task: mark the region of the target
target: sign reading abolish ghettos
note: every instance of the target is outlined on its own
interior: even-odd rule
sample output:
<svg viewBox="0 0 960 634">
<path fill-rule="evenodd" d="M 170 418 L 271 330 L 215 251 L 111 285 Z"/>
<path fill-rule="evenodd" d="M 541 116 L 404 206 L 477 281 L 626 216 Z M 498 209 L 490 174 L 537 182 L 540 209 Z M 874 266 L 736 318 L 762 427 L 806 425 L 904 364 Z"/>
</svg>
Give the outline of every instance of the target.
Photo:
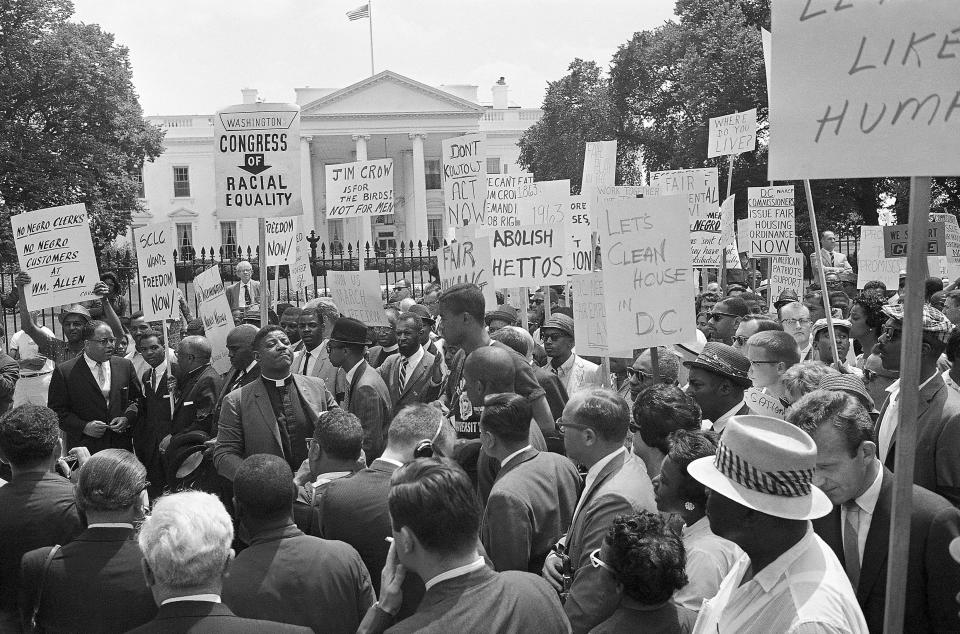
<svg viewBox="0 0 960 634">
<path fill-rule="evenodd" d="M 492 267 L 494 284 L 498 288 L 504 288 L 545 284 L 565 284 L 567 276 L 565 264 L 566 252 L 566 241 L 563 226 L 559 225 L 528 225 L 513 227 L 485 229 L 484 234 L 491 236 Z"/>
</svg>

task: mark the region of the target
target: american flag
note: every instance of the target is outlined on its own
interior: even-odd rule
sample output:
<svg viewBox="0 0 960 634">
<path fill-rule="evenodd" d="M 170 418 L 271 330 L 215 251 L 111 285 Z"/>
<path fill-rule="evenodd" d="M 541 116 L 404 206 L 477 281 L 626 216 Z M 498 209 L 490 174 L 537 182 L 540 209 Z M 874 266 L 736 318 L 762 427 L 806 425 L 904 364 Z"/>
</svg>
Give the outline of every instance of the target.
<svg viewBox="0 0 960 634">
<path fill-rule="evenodd" d="M 351 21 L 362 19 L 370 17 L 369 4 L 365 4 L 357 8 L 346 13 L 347 17 Z"/>
</svg>

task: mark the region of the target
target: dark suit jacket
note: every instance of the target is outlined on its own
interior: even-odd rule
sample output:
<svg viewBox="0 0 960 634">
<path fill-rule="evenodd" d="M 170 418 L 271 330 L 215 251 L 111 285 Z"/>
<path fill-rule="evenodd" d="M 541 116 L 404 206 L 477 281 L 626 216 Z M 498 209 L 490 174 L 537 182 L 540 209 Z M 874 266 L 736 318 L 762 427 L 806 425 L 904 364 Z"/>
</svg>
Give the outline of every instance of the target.
<svg viewBox="0 0 960 634">
<path fill-rule="evenodd" d="M 147 469 L 147 478 L 150 483 L 151 495 L 162 490 L 166 483 L 166 474 L 159 448 L 160 443 L 171 431 L 171 414 L 169 392 L 167 382 L 167 371 L 161 378 L 155 393 L 150 380 L 151 371 L 147 370 L 142 377 L 143 393 L 141 400 L 138 424 L 133 429 L 134 452 Z"/>
<path fill-rule="evenodd" d="M 16 384 L 19 378 L 19 365 L 17 361 L 5 353 L 0 350 L 0 415 L 2 415 L 11 408 Z"/>
<path fill-rule="evenodd" d="M 558 376 L 547 370 L 541 367 L 533 367 L 534 373 L 536 380 L 544 390 L 546 394 L 547 401 L 554 419 L 559 419 L 569 398 L 563 383 Z"/>
<path fill-rule="evenodd" d="M 177 388 L 178 395 L 175 406 L 171 428 L 171 433 L 175 435 L 192 431 L 202 431 L 212 436 L 214 426 L 213 419 L 217 403 L 218 396 L 222 388 L 221 375 L 209 364 L 201 369 L 199 368 L 190 373 Z"/>
<path fill-rule="evenodd" d="M 311 634 L 312 630 L 304 627 L 243 618 L 234 615 L 227 606 L 221 603 L 213 603 L 197 601 L 184 601 L 165 604 L 160 607 L 155 619 L 129 632 L 140 634 L 178 634 L 182 633 L 229 634 L 249 634 L 272 633 Z"/>
<path fill-rule="evenodd" d="M 960 591 L 960 567 L 947 554 L 950 541 L 960 535 L 960 512 L 945 499 L 916 485 L 913 489 L 909 553 L 905 601 L 905 621 L 909 632 L 960 632 L 960 620 L 954 599 Z M 883 631 L 886 584 L 893 491 L 893 474 L 884 468 L 880 493 L 871 521 L 863 554 L 861 572 L 856 594 L 870 631 L 879 633 Z M 835 552 L 840 562 L 844 564 L 841 511 L 838 505 L 830 515 L 813 521 L 814 530 Z"/>
<path fill-rule="evenodd" d="M 43 570 L 50 548 L 40 548 L 25 554 L 22 563 L 20 609 L 26 621 L 43 577 L 43 594 L 37 619 L 39 624 L 51 631 L 123 632 L 148 622 L 156 616 L 157 608 L 152 593 L 145 583 L 141 566 L 142 555 L 136 541 L 134 529 L 97 527 L 88 529 L 58 551 L 52 560 L 45 576 Z"/>
<path fill-rule="evenodd" d="M 268 620 L 310 627 L 315 631 L 350 634 L 355 632 L 368 608 L 375 601 L 368 571 L 355 549 L 344 543 L 304 535 L 294 524 L 255 535 L 247 548 L 240 552 L 232 563 L 222 589 L 222 600 L 238 616 Z"/>
<path fill-rule="evenodd" d="M 396 353 L 396 351 L 389 352 L 385 351 L 383 347 L 379 345 L 374 345 L 369 347 L 366 353 L 366 359 L 370 366 L 376 369 L 391 355 Z"/>
<path fill-rule="evenodd" d="M 387 433 L 391 419 L 391 402 L 387 387 L 377 371 L 368 365 L 366 361 L 361 361 L 353 377 L 342 404 L 343 408 L 357 416 L 363 428 L 363 449 L 368 463 L 381 455 L 386 445 Z"/>
<path fill-rule="evenodd" d="M 481 526 L 481 541 L 497 571 L 519 570 L 540 574 L 545 559 L 557 538 L 570 523 L 579 497 L 581 482 L 576 466 L 567 458 L 551 453 L 529 449 L 509 461 L 499 472 L 489 495 Z"/>
<path fill-rule="evenodd" d="M 241 284 L 239 281 L 225 288 L 225 292 L 231 311 L 237 308 L 239 304 L 239 296 L 241 288 Z M 252 279 L 249 283 L 252 303 L 259 304 L 261 299 L 260 288 L 260 282 Z"/>
<path fill-rule="evenodd" d="M 81 355 L 55 367 L 48 392 L 48 406 L 58 414 L 60 428 L 64 432 L 66 449 L 84 445 L 92 454 L 107 448 L 133 449 L 131 430 L 118 434 L 108 428 L 100 439 L 83 434 L 84 425 L 93 420 L 99 420 L 109 424 L 114 417 L 126 416 L 131 426 L 135 427 L 138 421 L 139 403 L 142 393 L 133 365 L 129 360 L 115 356 L 110 358 L 111 378 L 110 405 L 107 406 L 96 380 L 87 364 L 85 355 Z"/>
<path fill-rule="evenodd" d="M 346 384 L 345 371 L 341 368 L 334 366 L 329 360 L 329 355 L 324 344 L 317 354 L 309 375 L 324 380 L 328 390 L 335 396 L 346 392 Z M 292 370 L 298 373 L 301 373 L 305 351 L 302 349 L 295 354 Z"/>
<path fill-rule="evenodd" d="M 214 413 L 214 422 L 212 436 L 216 436 L 222 407 L 223 401 L 227 394 L 232 391 L 231 388 L 239 375 L 239 371 L 234 368 L 221 375 L 221 388 L 218 394 L 216 407 Z M 260 371 L 259 364 L 255 363 L 248 373 L 243 374 L 240 380 L 238 389 L 250 383 L 260 377 Z"/>
<path fill-rule="evenodd" d="M 389 356 L 380 366 L 377 370 L 387 387 L 391 404 L 391 418 L 407 405 L 415 403 L 429 403 L 439 398 L 443 379 L 439 367 L 436 363 L 438 357 L 425 351 L 420 362 L 414 369 L 408 369 L 408 377 L 402 393 L 399 388 L 399 369 L 401 361 L 401 353 L 395 353 Z"/>
<path fill-rule="evenodd" d="M 917 435 L 914 476 L 914 483 L 946 498 L 956 506 L 960 506 L 960 395 L 948 388 L 938 373 L 920 390 L 918 416 L 915 427 Z M 896 450 L 895 441 L 900 429 L 899 424 L 884 465 L 893 472 Z M 878 421 L 882 421 L 889 404 L 889 397 L 881 410 Z M 880 422 L 875 427 L 875 440 L 879 432 Z"/>
<path fill-rule="evenodd" d="M 265 453 L 283 457 L 280 433 L 266 387 L 261 380 L 256 380 L 229 394 L 225 397 L 220 417 L 216 447 L 214 453 L 214 463 L 219 474 L 232 481 L 238 467 L 245 458 L 255 454 Z M 304 412 L 308 419 L 305 423 L 310 431 L 314 429 L 319 413 L 337 406 L 332 396 L 326 389 L 322 380 L 295 374 L 291 375 L 304 405 Z"/>
</svg>

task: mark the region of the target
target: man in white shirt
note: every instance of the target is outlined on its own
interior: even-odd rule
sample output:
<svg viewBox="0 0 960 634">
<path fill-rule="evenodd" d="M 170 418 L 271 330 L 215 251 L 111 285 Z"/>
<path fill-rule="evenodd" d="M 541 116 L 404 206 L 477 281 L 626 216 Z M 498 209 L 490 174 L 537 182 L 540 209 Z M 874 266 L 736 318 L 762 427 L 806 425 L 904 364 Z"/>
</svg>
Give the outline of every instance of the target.
<svg viewBox="0 0 960 634">
<path fill-rule="evenodd" d="M 260 282 L 252 280 L 252 265 L 247 261 L 241 261 L 236 267 L 236 272 L 239 277 L 239 281 L 226 289 L 226 294 L 231 311 L 238 308 L 246 310 L 247 308 L 258 306 L 260 302 Z"/>
<path fill-rule="evenodd" d="M 293 372 L 322 379 L 331 393 L 336 397 L 346 392 L 346 384 L 345 371 L 337 367 L 330 362 L 327 350 L 328 339 L 338 315 L 336 308 L 322 305 L 308 305 L 299 312 L 299 325 L 298 330 L 303 348 L 296 354 L 292 367 Z"/>
<path fill-rule="evenodd" d="M 697 459 L 688 465 L 687 472 L 709 490 L 706 511 L 713 533 L 737 544 L 745 553 L 722 581 L 716 596 L 703 602 L 693 634 L 794 632 L 867 634 L 868 628 L 845 570 L 828 545 L 813 532 L 810 521 L 828 514 L 833 507 L 825 494 L 813 484 L 817 460 L 817 446 L 807 433 L 782 420 L 761 416 L 735 417 L 728 422 L 715 456 Z"/>
<path fill-rule="evenodd" d="M 799 301 L 794 301 L 782 306 L 778 310 L 779 314 L 778 321 L 783 326 L 784 330 L 793 336 L 799 348 L 801 361 L 808 359 L 812 348 L 811 331 L 814 322 L 811 318 L 809 308 Z"/>
<path fill-rule="evenodd" d="M 837 242 L 835 234 L 831 231 L 823 231 L 821 234 L 821 243 L 820 258 L 823 264 L 825 273 L 840 273 L 846 271 L 852 271 L 852 267 L 848 261 L 846 255 L 836 250 L 837 246 Z M 811 266 L 816 280 L 817 272 L 817 263 L 815 257 L 811 257 Z"/>
<path fill-rule="evenodd" d="M 47 406 L 47 394 L 52 373 L 55 365 L 53 360 L 39 354 L 39 346 L 21 329 L 11 336 L 9 344 L 9 355 L 19 362 L 19 379 L 16 384 L 13 396 L 12 408 L 26 403 Z M 44 326 L 39 326 L 40 330 L 52 339 L 56 336 L 50 329 Z M 39 316 L 39 311 L 34 311 L 31 315 L 36 323 Z"/>
<path fill-rule="evenodd" d="M 571 396 L 585 388 L 598 385 L 597 375 L 599 366 L 580 357 L 574 352 L 575 339 L 574 332 L 574 323 L 572 318 L 562 313 L 558 313 L 550 317 L 540 329 L 544 348 L 549 359 L 548 363 L 543 367 L 559 377 L 567 392 Z"/>
<path fill-rule="evenodd" d="M 790 422 L 810 434 L 817 446 L 817 468 L 815 479 L 835 506 L 830 514 L 813 522 L 814 530 L 833 550 L 845 568 L 871 631 L 882 632 L 885 607 L 887 560 L 893 499 L 893 474 L 882 466 L 876 455 L 876 445 L 873 441 L 873 424 L 868 412 L 854 396 L 840 392 L 818 390 L 799 399 L 787 416 Z M 906 570 L 905 620 L 911 632 L 960 632 L 960 621 L 952 599 L 960 592 L 960 567 L 944 555 L 952 539 L 960 535 L 960 512 L 942 497 L 914 485 L 912 495 L 909 558 Z"/>
</svg>

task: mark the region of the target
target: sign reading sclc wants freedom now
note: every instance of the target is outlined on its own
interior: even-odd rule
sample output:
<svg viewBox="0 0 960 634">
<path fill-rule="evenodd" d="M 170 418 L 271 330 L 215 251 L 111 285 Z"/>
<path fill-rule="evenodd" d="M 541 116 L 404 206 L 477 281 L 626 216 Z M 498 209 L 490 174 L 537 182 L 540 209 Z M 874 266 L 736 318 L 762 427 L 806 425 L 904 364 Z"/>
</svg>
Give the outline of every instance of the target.
<svg viewBox="0 0 960 634">
<path fill-rule="evenodd" d="M 230 106 L 216 113 L 214 122 L 216 205 L 219 220 L 252 217 L 296 216 L 302 213 L 300 182 L 300 114 L 298 105 L 258 103 Z"/>
<path fill-rule="evenodd" d="M 173 254 L 176 242 L 176 234 L 172 222 L 164 222 L 133 229 L 137 254 L 141 305 L 144 319 L 149 321 L 174 319 L 174 311 L 178 304 L 175 298 L 176 292 L 175 272 Z"/>
</svg>

